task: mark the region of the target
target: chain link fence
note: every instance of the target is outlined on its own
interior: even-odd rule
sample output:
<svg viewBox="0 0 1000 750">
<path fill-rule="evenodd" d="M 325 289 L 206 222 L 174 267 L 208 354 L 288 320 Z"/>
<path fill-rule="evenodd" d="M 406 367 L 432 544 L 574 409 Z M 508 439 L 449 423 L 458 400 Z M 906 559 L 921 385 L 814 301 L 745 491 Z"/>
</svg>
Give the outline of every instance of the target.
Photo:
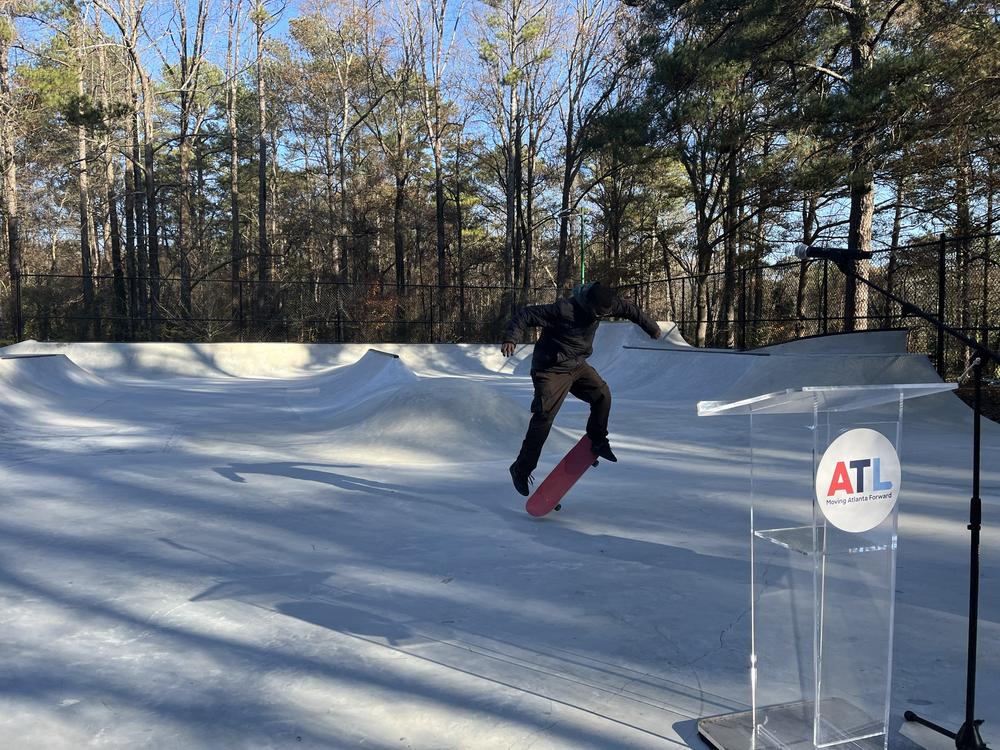
<svg viewBox="0 0 1000 750">
<path fill-rule="evenodd" d="M 81 276 L 24 274 L 2 294 L 3 338 L 90 341 L 186 341 L 399 342 L 497 342 L 513 310 L 522 305 L 553 302 L 560 294 L 553 286 L 530 288 L 466 285 L 458 286 L 410 285 L 400 292 L 393 285 L 341 283 L 321 280 L 260 282 L 256 280 L 163 278 L 153 284 L 147 279 L 97 275 L 87 287 Z M 736 269 L 729 274 L 719 271 L 702 277 L 682 276 L 620 287 L 621 291 L 657 319 L 675 321 L 682 335 L 693 343 L 747 349 L 801 337 L 845 331 L 848 318 L 844 311 L 845 277 L 830 261 L 796 261 Z M 879 251 L 861 269 L 871 281 L 992 348 L 1000 349 L 1000 253 L 994 247 L 996 236 L 978 236 L 911 245 L 892 252 Z M 957 342 L 860 283 L 858 294 L 868 300 L 855 328 L 911 328 L 910 350 L 928 354 L 946 377 L 964 371 L 969 353 Z"/>
</svg>

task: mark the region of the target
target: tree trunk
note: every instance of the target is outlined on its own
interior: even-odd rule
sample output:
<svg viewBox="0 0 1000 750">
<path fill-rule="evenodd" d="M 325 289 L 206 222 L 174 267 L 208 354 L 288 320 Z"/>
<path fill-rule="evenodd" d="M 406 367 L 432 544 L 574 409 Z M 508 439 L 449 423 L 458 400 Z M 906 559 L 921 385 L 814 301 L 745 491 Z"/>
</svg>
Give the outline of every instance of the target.
<svg viewBox="0 0 1000 750">
<path fill-rule="evenodd" d="M 737 348 L 735 307 L 736 293 L 736 261 L 740 192 L 738 176 L 738 152 L 735 148 L 730 151 L 727 161 L 727 203 L 724 218 L 724 263 L 722 307 L 720 321 L 725 328 L 726 335 L 725 346 L 729 348 Z"/>
<path fill-rule="evenodd" d="M 263 322 L 267 319 L 270 275 L 270 258 L 267 209 L 268 197 L 267 152 L 267 118 L 263 64 L 264 16 L 260 4 L 254 19 L 256 27 L 256 71 L 258 128 L 257 139 L 258 163 L 258 257 L 257 261 L 258 291 L 256 297 L 256 310 L 258 322 Z"/>
<path fill-rule="evenodd" d="M 184 320 L 190 320 L 192 312 L 190 253 L 192 228 L 194 223 L 190 197 L 190 166 L 191 158 L 188 131 L 188 113 L 189 99 L 187 93 L 182 90 L 180 95 L 181 103 L 181 112 L 179 134 L 179 204 L 178 208 L 176 245 L 178 254 L 180 277 L 180 295 L 181 315 Z M 181 63 L 182 79 L 187 76 L 185 58 L 182 54 Z"/>
<path fill-rule="evenodd" d="M 463 219 L 461 183 L 461 136 L 456 140 L 455 161 L 455 231 L 457 250 L 457 264 L 459 295 L 459 340 L 464 341 L 466 336 L 465 299 L 465 280 L 463 250 Z"/>
<path fill-rule="evenodd" d="M 984 245 L 983 249 L 981 303 L 981 341 L 985 346 L 989 346 L 990 281 L 993 262 L 991 258 L 991 244 L 993 237 L 994 215 L 994 192 L 995 188 L 994 173 L 994 161 L 989 161 L 987 168 L 985 230 Z M 994 373 L 997 367 L 994 363 Z"/>
<path fill-rule="evenodd" d="M 237 119 L 236 114 L 238 87 L 239 54 L 238 33 L 240 5 L 230 6 L 226 62 L 227 86 L 226 112 L 229 143 L 229 153 L 230 249 L 231 315 L 238 328 L 242 339 L 243 328 L 242 291 L 240 277 L 240 270 L 243 259 L 240 218 L 239 161 Z"/>
<path fill-rule="evenodd" d="M 574 121 L 571 107 L 564 128 L 565 136 L 563 158 L 563 168 L 559 217 L 559 242 L 557 254 L 557 293 L 570 287 L 571 263 L 572 254 L 569 247 L 570 231 L 570 206 L 574 176 L 574 156 L 573 152 L 574 134 Z"/>
<path fill-rule="evenodd" d="M 526 162 L 526 176 L 522 209 L 524 258 L 523 293 L 523 299 L 526 299 L 533 282 L 534 249 L 533 236 L 534 221 L 533 217 L 534 199 L 533 185 L 534 179 L 534 162 L 536 147 L 529 135 L 528 154 Z"/>
<path fill-rule="evenodd" d="M 346 184 L 347 176 L 346 145 L 344 140 L 346 136 L 342 135 L 338 142 L 338 183 L 339 209 L 337 229 L 340 250 L 339 261 L 341 281 L 349 282 L 353 280 L 355 271 L 355 260 L 353 256 L 353 247 L 349 240 L 350 232 L 348 221 L 348 192 Z"/>
<path fill-rule="evenodd" d="M 695 296 L 696 300 L 696 338 L 695 345 L 699 347 L 705 347 L 708 339 L 709 313 L 709 302 L 708 275 L 710 270 L 712 255 L 711 247 L 699 238 L 698 245 L 696 284 Z"/>
<path fill-rule="evenodd" d="M 713 250 L 711 242 L 711 225 L 707 211 L 708 193 L 704 193 L 695 200 L 697 254 L 696 261 L 695 287 L 696 324 L 695 345 L 699 347 L 705 347 L 708 339 L 709 317 L 709 300 L 708 275 L 711 269 Z"/>
<path fill-rule="evenodd" d="M 506 276 L 506 286 L 511 289 L 515 286 L 516 276 L 515 240 L 516 230 L 515 216 L 516 212 L 515 185 L 515 165 L 514 140 L 517 136 L 516 127 L 518 101 L 516 87 L 510 87 L 508 121 L 508 142 L 505 149 L 505 220 L 504 261 Z M 513 307 L 513 295 L 511 295 L 510 306 Z"/>
<path fill-rule="evenodd" d="M 138 303 L 138 285 L 136 263 L 135 195 L 136 191 L 134 171 L 134 166 L 129 154 L 125 154 L 124 163 L 124 202 L 125 224 L 125 266 L 128 306 L 127 310 L 128 324 L 127 332 L 129 340 L 134 340 L 136 316 L 140 315 Z M 128 119 L 134 124 L 134 115 L 129 114 Z M 127 132 L 131 135 L 132 129 L 126 124 Z"/>
<path fill-rule="evenodd" d="M 128 296 L 126 285 L 121 243 L 121 230 L 118 212 L 115 177 L 113 162 L 108 156 L 107 149 L 104 156 L 106 181 L 106 192 L 108 207 L 108 221 L 113 281 L 114 311 L 113 337 L 117 340 L 122 340 L 127 336 Z"/>
<path fill-rule="evenodd" d="M 0 192 L 2 196 L 8 254 L 8 265 L 11 289 L 9 314 L 11 322 L 11 334 L 17 342 L 23 338 L 23 323 L 20 296 L 21 284 L 22 248 L 17 197 L 17 182 L 13 128 L 14 116 L 9 64 L 10 47 L 12 40 L 13 26 L 6 17 L 0 20 L 0 66 Z"/>
<path fill-rule="evenodd" d="M 667 286 L 666 290 L 669 320 L 674 322 L 678 319 L 673 288 L 673 281 L 672 266 L 668 243 L 667 234 L 663 231 L 657 231 L 656 235 L 662 251 L 662 259 L 666 276 Z"/>
<path fill-rule="evenodd" d="M 906 169 L 902 169 L 897 181 L 894 208 L 893 223 L 887 268 L 886 286 L 889 293 L 895 293 L 899 245 L 902 228 L 903 205 L 905 198 L 905 179 L 903 175 Z M 900 314 L 899 306 L 896 302 L 888 301 L 885 327 L 892 327 L 894 321 Z"/>
<path fill-rule="evenodd" d="M 797 338 L 806 335 L 805 310 L 805 301 L 807 285 L 809 261 L 803 259 L 799 265 L 796 301 L 796 313 L 795 334 Z M 808 246 L 815 240 L 816 232 L 818 201 L 816 194 L 810 194 L 802 200 L 802 243 Z"/>
<path fill-rule="evenodd" d="M 405 191 L 406 175 L 397 171 L 395 178 L 393 213 L 393 238 L 396 287 L 397 297 L 405 297 L 406 289 L 405 252 L 405 230 L 403 213 L 405 204 Z"/>
<path fill-rule="evenodd" d="M 955 157 L 955 192 L 957 249 L 959 277 L 959 325 L 962 330 L 966 330 L 970 327 L 971 315 L 970 250 L 970 236 L 973 232 L 970 202 L 970 185 L 972 181 L 971 166 L 969 162 L 967 133 L 960 132 L 957 139 Z M 967 351 L 967 360 L 971 353 Z"/>
<path fill-rule="evenodd" d="M 147 235 L 146 239 L 148 252 L 150 337 L 155 340 L 159 335 L 159 326 L 160 306 L 159 301 L 160 289 L 158 203 L 154 166 L 155 164 L 153 142 L 154 106 L 152 82 L 145 73 L 141 71 L 140 76 L 143 98 L 143 155 Z"/>
<path fill-rule="evenodd" d="M 130 192 L 134 214 L 135 242 L 135 267 L 133 271 L 133 279 L 137 289 L 136 300 L 136 319 L 140 324 L 141 333 L 148 333 L 149 300 L 148 273 L 148 260 L 144 195 L 144 187 L 145 179 L 142 166 L 138 121 L 139 116 L 139 96 L 138 89 L 133 78 L 133 111 L 129 116 L 129 124 L 131 143 L 131 170 L 132 182 Z"/>
<path fill-rule="evenodd" d="M 863 253 L 870 251 L 875 200 L 873 160 L 875 156 L 876 140 L 869 132 L 867 122 L 860 122 L 852 134 L 849 181 L 850 205 L 848 248 Z M 874 65 L 874 45 L 875 31 L 871 24 L 869 0 L 852 0 L 848 23 L 850 32 L 852 85 L 861 86 L 860 78 Z M 852 274 L 867 278 L 870 266 L 869 261 L 851 261 L 845 284 L 845 330 L 868 329 L 868 288 L 863 283 L 859 285 Z"/>
<path fill-rule="evenodd" d="M 441 147 L 439 139 L 434 146 L 435 213 L 436 235 L 437 266 L 438 304 L 437 316 L 440 326 L 444 324 L 447 312 L 446 290 L 448 283 L 446 265 L 447 250 L 448 248 L 445 230 L 445 201 Z M 443 334 L 443 327 L 438 331 Z"/>
<path fill-rule="evenodd" d="M 86 126 L 83 121 L 83 103 L 86 95 L 83 74 L 83 51 L 81 46 L 78 52 L 77 89 L 80 122 L 77 126 L 77 158 L 78 170 L 81 271 L 83 302 L 83 318 L 79 326 L 79 335 L 83 341 L 96 336 L 97 329 L 92 266 L 91 230 L 92 226 L 88 166 L 88 150 Z"/>
</svg>

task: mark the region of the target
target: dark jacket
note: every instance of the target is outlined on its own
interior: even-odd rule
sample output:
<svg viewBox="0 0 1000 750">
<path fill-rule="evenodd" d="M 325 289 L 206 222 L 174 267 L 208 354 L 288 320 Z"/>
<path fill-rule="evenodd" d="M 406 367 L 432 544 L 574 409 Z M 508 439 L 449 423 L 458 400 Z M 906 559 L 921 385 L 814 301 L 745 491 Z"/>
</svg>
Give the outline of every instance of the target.
<svg viewBox="0 0 1000 750">
<path fill-rule="evenodd" d="M 547 305 L 526 306 L 515 314 L 505 330 L 503 341 L 517 342 L 522 339 L 528 327 L 542 327 L 542 332 L 534 349 L 531 368 L 533 372 L 569 372 L 575 370 L 592 354 L 594 337 L 601 318 L 625 318 L 640 326 L 651 337 L 655 336 L 659 329 L 657 324 L 634 304 L 618 297 L 608 316 L 597 316 L 586 298 L 590 284 L 575 286 L 572 296 Z"/>
</svg>

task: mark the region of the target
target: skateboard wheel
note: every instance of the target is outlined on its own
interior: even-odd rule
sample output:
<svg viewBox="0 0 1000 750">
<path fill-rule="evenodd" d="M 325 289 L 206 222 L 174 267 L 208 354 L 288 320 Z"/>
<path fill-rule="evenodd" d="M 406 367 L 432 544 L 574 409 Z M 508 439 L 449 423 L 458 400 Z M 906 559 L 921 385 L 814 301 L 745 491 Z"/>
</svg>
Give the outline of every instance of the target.
<svg viewBox="0 0 1000 750">
<path fill-rule="evenodd" d="M 555 511 L 560 511 L 561 509 L 561 504 L 557 504 L 554 508 Z"/>
<path fill-rule="evenodd" d="M 592 467 L 596 467 L 599 465 L 599 461 L 595 460 L 592 464 Z"/>
</svg>

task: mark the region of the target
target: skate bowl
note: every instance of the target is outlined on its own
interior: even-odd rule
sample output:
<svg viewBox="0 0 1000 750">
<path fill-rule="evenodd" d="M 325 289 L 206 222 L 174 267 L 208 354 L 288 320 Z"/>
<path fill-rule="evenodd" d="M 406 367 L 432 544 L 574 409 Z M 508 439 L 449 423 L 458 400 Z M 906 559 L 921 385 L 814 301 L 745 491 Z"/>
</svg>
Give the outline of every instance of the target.
<svg viewBox="0 0 1000 750">
<path fill-rule="evenodd" d="M 630 322 L 601 324 L 592 361 L 612 387 L 611 441 L 620 461 L 588 470 L 557 513 L 530 518 L 507 473 L 528 423 L 532 391 L 526 365 L 530 344 L 504 360 L 497 345 L 21 344 L 0 351 L 0 457 L 4 486 L 5 693 L 12 708 L 0 718 L 0 746 L 75 750 L 98 741 L 113 747 L 395 747 L 499 749 L 529 745 L 554 749 L 695 747 L 697 716 L 745 710 L 751 694 L 745 660 L 753 641 L 747 610 L 748 419 L 697 417 L 695 403 L 812 384 L 937 381 L 926 357 L 909 354 L 899 333 L 873 332 L 798 341 L 750 353 L 697 349 L 669 330 L 655 342 Z M 941 395 L 906 403 L 906 495 L 901 510 L 894 663 L 905 669 L 892 711 L 899 717 L 915 695 L 949 726 L 960 718 L 952 687 L 964 678 L 965 639 L 945 637 L 966 625 L 968 544 L 969 410 L 955 396 Z M 585 430 L 588 406 L 571 396 L 558 416 L 534 476 L 540 481 Z M 983 423 L 984 488 L 1000 487 L 1000 430 Z M 986 648 L 979 673 L 984 706 L 1000 706 L 1000 661 Z M 1000 639 L 1000 611 L 994 597 L 982 598 L 982 642 Z M 778 449 L 757 457 L 778 485 L 792 464 Z M 773 504 L 810 502 L 790 483 L 772 493 Z M 996 556 L 983 554 L 983 582 L 1000 579 Z M 912 747 L 916 728 L 896 729 L 890 745 Z M 802 430 L 778 436 L 777 449 L 803 441 Z M 983 550 L 1000 549 L 996 527 L 987 527 Z M 996 513 L 996 493 L 985 492 L 985 510 Z"/>
</svg>

